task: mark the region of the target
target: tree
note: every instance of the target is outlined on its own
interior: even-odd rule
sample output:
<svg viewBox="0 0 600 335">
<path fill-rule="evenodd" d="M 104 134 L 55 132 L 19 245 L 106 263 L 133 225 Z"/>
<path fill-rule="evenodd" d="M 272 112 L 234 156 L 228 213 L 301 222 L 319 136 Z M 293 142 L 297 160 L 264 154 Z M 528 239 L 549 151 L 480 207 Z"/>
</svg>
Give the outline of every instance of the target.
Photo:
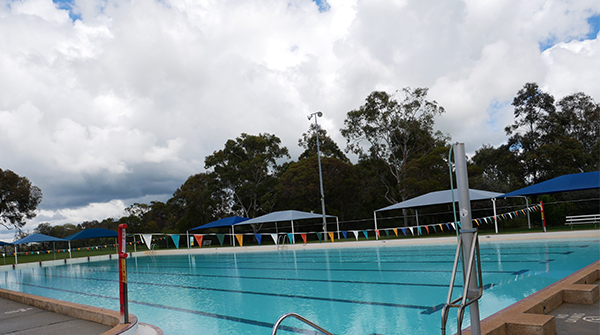
<svg viewBox="0 0 600 335">
<path fill-rule="evenodd" d="M 250 135 L 244 133 L 236 139 L 227 141 L 224 148 L 205 158 L 205 169 L 211 169 L 210 175 L 215 182 L 217 187 L 225 192 L 226 205 L 228 213 L 233 214 L 238 213 L 247 217 L 252 218 L 264 213 L 269 213 L 275 204 L 276 189 L 278 182 L 276 175 L 280 170 L 279 160 L 290 157 L 287 148 L 280 146 L 281 141 L 277 136 L 268 134 Z"/>
<path fill-rule="evenodd" d="M 183 185 L 177 189 L 173 196 L 167 203 L 171 207 L 173 212 L 178 214 L 177 227 L 180 232 L 183 232 L 194 227 L 214 221 L 222 211 L 221 201 L 222 195 L 220 189 L 214 186 L 214 181 L 211 176 L 205 173 L 201 173 L 189 177 Z"/>
<path fill-rule="evenodd" d="M 291 164 L 280 176 L 278 199 L 278 207 L 282 209 L 295 209 L 308 212 L 315 211 L 321 213 L 321 203 L 318 164 L 316 154 L 310 157 Z M 360 211 L 360 200 L 357 196 L 359 184 L 352 165 L 336 158 L 324 157 L 322 161 L 323 180 L 327 214 L 339 216 L 342 220 L 358 218 Z"/>
<path fill-rule="evenodd" d="M 386 190 L 385 197 L 390 204 L 405 200 L 415 193 L 403 182 L 407 165 L 411 160 L 420 158 L 428 154 L 435 148 L 445 145 L 449 138 L 438 131 L 433 130 L 435 116 L 440 115 L 445 111 L 436 102 L 426 100 L 428 88 L 403 89 L 399 94 L 400 98 L 395 98 L 385 92 L 377 91 L 371 93 L 366 99 L 365 104 L 358 109 L 348 112 L 345 122 L 345 128 L 341 129 L 341 133 L 347 140 L 347 150 L 358 154 L 361 159 L 377 159 L 384 163 L 387 171 L 380 172 L 378 178 L 385 183 Z M 388 178 L 385 174 L 389 174 L 392 178 Z M 365 141 L 368 147 L 364 147 Z"/>
<path fill-rule="evenodd" d="M 507 193 L 525 186 L 522 167 L 507 143 L 496 148 L 490 145 L 485 145 L 481 148 L 477 150 L 471 160 L 474 165 L 473 169 L 475 174 L 470 182 L 472 188 L 497 192 Z"/>
<path fill-rule="evenodd" d="M 336 158 L 344 162 L 349 163 L 350 161 L 334 141 L 327 135 L 327 131 L 321 127 L 319 127 L 319 147 L 322 157 Z M 302 138 L 298 140 L 298 145 L 306 150 L 299 156 L 299 160 L 305 159 L 317 155 L 317 138 L 315 129 L 316 129 L 315 125 L 311 123 L 308 133 L 302 133 Z"/>
<path fill-rule="evenodd" d="M 19 232 L 21 227 L 25 225 L 25 219 L 33 219 L 36 215 L 36 209 L 42 199 L 42 192 L 38 187 L 33 185 L 26 177 L 21 177 L 12 171 L 0 169 L 0 224 L 9 229 L 15 228 Z"/>
<path fill-rule="evenodd" d="M 508 142 L 511 150 L 515 153 L 524 169 L 525 179 L 528 183 L 535 183 L 543 181 L 541 163 L 543 159 L 539 150 L 547 138 L 545 135 L 548 125 L 549 120 L 554 117 L 555 109 L 553 96 L 545 92 L 541 91 L 536 83 L 526 83 L 513 100 L 514 112 L 515 121 L 512 125 L 505 127 L 506 134 L 511 136 Z"/>
</svg>

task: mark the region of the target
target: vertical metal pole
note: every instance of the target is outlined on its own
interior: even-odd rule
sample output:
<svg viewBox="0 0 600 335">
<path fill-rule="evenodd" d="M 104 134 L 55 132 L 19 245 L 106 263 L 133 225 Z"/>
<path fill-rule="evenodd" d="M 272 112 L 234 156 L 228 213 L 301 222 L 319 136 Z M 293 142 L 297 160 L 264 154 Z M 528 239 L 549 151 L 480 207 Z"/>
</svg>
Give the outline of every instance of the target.
<svg viewBox="0 0 600 335">
<path fill-rule="evenodd" d="M 126 249 L 126 232 L 127 224 L 120 224 L 118 227 L 118 244 L 119 272 L 120 294 L 120 306 L 121 320 L 123 324 L 129 324 L 128 308 L 127 285 L 127 272 L 126 259 L 128 255 Z"/>
<path fill-rule="evenodd" d="M 540 201 L 541 211 L 541 215 L 543 226 L 543 231 L 546 232 L 546 225 L 545 214 L 544 210 L 543 201 Z"/>
<path fill-rule="evenodd" d="M 378 230 L 377 220 L 376 213 L 374 210 L 374 224 L 375 230 Z M 375 234 L 375 238 L 378 239 L 377 236 L 377 234 Z"/>
<path fill-rule="evenodd" d="M 418 212 L 419 211 L 415 209 L 415 214 L 417 226 L 418 228 L 419 225 Z"/>
<path fill-rule="evenodd" d="M 292 239 L 291 243 L 294 244 L 295 244 L 295 239 L 294 224 L 293 220 L 291 220 L 292 235 Z"/>
<path fill-rule="evenodd" d="M 531 225 L 529 209 L 529 204 L 528 199 L 529 198 L 525 197 L 526 203 L 526 208 L 527 208 L 526 212 L 528 223 L 528 229 L 531 229 Z"/>
<path fill-rule="evenodd" d="M 339 219 L 336 215 L 337 231 L 338 241 L 340 238 L 340 232 L 339 223 Z"/>
<path fill-rule="evenodd" d="M 496 198 L 492 198 L 493 208 L 494 218 L 495 228 L 495 232 L 497 235 L 498 231 L 498 224 L 497 220 L 496 205 Z"/>
<path fill-rule="evenodd" d="M 69 248 L 69 258 L 72 258 L 72 252 L 71 245 L 71 241 L 68 242 Z"/>
<path fill-rule="evenodd" d="M 320 189 L 321 195 L 322 210 L 323 222 L 324 240 L 327 241 L 327 236 L 326 215 L 325 208 L 324 189 L 323 184 L 322 171 L 320 155 L 319 132 L 317 120 L 318 116 L 323 115 L 319 112 L 313 116 L 315 116 L 315 125 L 317 145 L 318 166 L 319 168 Z"/>
<path fill-rule="evenodd" d="M 459 194 L 459 212 L 462 229 L 466 232 L 461 232 L 461 236 L 463 244 L 463 272 L 466 281 L 466 272 L 469 261 L 468 257 L 471 253 L 471 249 L 473 237 L 473 232 L 470 202 L 466 157 L 464 143 L 457 143 L 455 149 L 455 157 L 456 171 L 457 187 Z M 480 335 L 481 331 L 479 309 L 478 301 L 474 301 L 469 307 L 471 323 L 471 333 L 474 335 Z M 471 298 L 478 295 L 477 279 L 477 275 L 472 275 L 468 283 L 464 283 L 465 287 L 468 287 L 468 297 Z"/>
</svg>

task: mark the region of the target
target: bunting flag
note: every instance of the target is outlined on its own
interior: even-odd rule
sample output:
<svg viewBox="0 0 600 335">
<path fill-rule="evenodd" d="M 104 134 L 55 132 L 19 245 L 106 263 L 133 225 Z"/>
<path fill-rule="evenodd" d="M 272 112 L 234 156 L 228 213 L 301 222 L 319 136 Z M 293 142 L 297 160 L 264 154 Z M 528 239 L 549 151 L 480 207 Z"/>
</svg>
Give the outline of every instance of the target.
<svg viewBox="0 0 600 335">
<path fill-rule="evenodd" d="M 385 230 L 384 230 L 388 238 L 389 238 L 390 234 L 389 235 L 389 230 L 387 229 Z"/>
<path fill-rule="evenodd" d="M 141 234 L 142 237 L 149 250 L 151 249 L 152 235 L 153 234 Z"/>
<path fill-rule="evenodd" d="M 462 228 L 461 222 L 459 220 L 457 223 L 459 228 Z"/>
<path fill-rule="evenodd" d="M 305 246 L 307 243 L 307 235 L 308 234 L 305 233 L 301 234 L 302 239 L 303 239 Z"/>
<path fill-rule="evenodd" d="M 334 241 L 334 233 L 332 232 L 328 232 L 328 234 L 333 244 Z"/>
<path fill-rule="evenodd" d="M 414 236 L 413 228 L 411 227 L 409 227 L 411 234 Z"/>
<path fill-rule="evenodd" d="M 169 236 L 172 238 L 173 242 L 175 245 L 178 250 L 179 248 L 180 235 L 178 234 L 170 234 Z"/>
<path fill-rule="evenodd" d="M 243 235 L 241 234 L 236 234 L 235 236 L 240 246 L 243 246 Z"/>
<path fill-rule="evenodd" d="M 380 236 L 380 231 L 379 230 L 375 230 L 376 234 L 378 238 L 382 238 Z"/>
<path fill-rule="evenodd" d="M 443 228 L 442 224 L 439 224 L 440 229 L 443 233 Z"/>
<path fill-rule="evenodd" d="M 342 231 L 342 233 L 344 237 L 344 238 L 347 242 L 347 231 Z"/>
<path fill-rule="evenodd" d="M 256 234 L 255 232 L 254 236 L 256 237 L 259 247 L 261 245 L 262 235 L 260 234 Z"/>
<path fill-rule="evenodd" d="M 418 228 L 418 234 L 421 235 L 422 235 L 422 231 L 420 226 L 416 228 Z"/>
<path fill-rule="evenodd" d="M 358 231 L 352 231 L 355 236 L 356 240 L 357 241 L 358 241 L 359 233 Z"/>
<path fill-rule="evenodd" d="M 432 229 L 433 227 L 434 233 L 437 232 L 436 227 L 434 224 L 432 227 L 431 225 Z"/>
<path fill-rule="evenodd" d="M 287 234 L 290 244 L 294 244 L 294 240 L 295 241 L 293 237 L 293 234 L 291 233 L 287 233 Z"/>
<path fill-rule="evenodd" d="M 398 236 L 398 232 L 396 228 L 393 229 L 393 230 L 396 236 L 397 238 Z M 404 234 L 406 235 L 405 232 Z"/>
<path fill-rule="evenodd" d="M 427 226 L 425 226 L 427 233 L 430 234 L 429 229 L 429 227 Z"/>
<path fill-rule="evenodd" d="M 364 236 L 365 236 L 367 240 L 369 239 L 368 236 L 368 232 L 365 230 L 362 231 Z"/>
<path fill-rule="evenodd" d="M 224 240 L 225 235 L 223 234 L 216 234 L 217 237 L 221 246 L 223 246 Z"/>
<path fill-rule="evenodd" d="M 405 237 L 407 236 L 405 229 L 406 228 L 401 228 L 401 230 Z"/>
<path fill-rule="evenodd" d="M 194 234 L 193 236 L 196 240 L 198 244 L 199 247 L 202 247 L 203 237 L 203 235 L 199 234 Z"/>
<path fill-rule="evenodd" d="M 277 245 L 278 243 L 277 239 L 278 235 L 279 234 L 273 233 L 270 234 L 275 244 Z"/>
<path fill-rule="evenodd" d="M 322 238 L 322 233 L 318 232 L 316 232 L 319 242 L 321 242 Z"/>
</svg>

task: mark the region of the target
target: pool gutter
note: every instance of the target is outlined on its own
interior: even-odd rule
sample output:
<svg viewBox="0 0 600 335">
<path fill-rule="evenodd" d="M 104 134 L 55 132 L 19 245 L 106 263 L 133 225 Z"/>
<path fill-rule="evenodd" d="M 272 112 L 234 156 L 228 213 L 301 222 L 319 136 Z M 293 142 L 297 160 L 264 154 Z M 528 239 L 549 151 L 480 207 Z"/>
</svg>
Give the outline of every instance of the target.
<svg viewBox="0 0 600 335">
<path fill-rule="evenodd" d="M 533 335 L 557 335 L 556 321 L 554 316 L 546 315 L 564 303 L 591 305 L 599 300 L 599 287 L 597 283 L 600 278 L 600 261 L 596 261 L 588 266 L 533 294 L 488 317 L 481 321 L 481 334 L 488 335 L 508 335 L 512 334 Z M 461 334 L 471 335 L 470 327 Z"/>
</svg>

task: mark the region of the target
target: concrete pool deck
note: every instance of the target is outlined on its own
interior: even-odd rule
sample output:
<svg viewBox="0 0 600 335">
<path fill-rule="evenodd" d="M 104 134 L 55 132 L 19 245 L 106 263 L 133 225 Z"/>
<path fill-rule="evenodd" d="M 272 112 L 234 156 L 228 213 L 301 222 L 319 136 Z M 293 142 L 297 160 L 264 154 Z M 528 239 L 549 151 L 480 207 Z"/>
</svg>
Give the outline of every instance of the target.
<svg viewBox="0 0 600 335">
<path fill-rule="evenodd" d="M 584 305 L 588 307 L 587 302 L 592 300 L 598 312 L 598 279 L 600 275 L 600 261 L 593 264 L 526 298 L 489 317 L 482 321 L 482 329 L 487 329 L 486 334 L 498 335 L 511 334 L 530 334 L 551 335 L 556 334 L 556 329 L 563 330 L 556 326 L 558 316 L 553 316 L 552 312 L 559 316 L 569 312 L 564 308 L 570 308 L 579 311 L 579 307 Z M 134 331 L 127 325 L 119 325 L 120 317 L 118 312 L 11 291 L 0 289 L 0 306 L 5 303 L 10 307 L 8 300 L 46 310 L 59 315 L 48 316 L 49 320 L 58 316 L 58 322 L 49 321 L 50 327 L 66 327 L 61 331 L 55 332 L 62 335 L 69 332 L 68 328 L 80 320 L 96 324 L 89 324 L 91 329 L 101 324 L 111 327 L 108 331 L 104 329 L 94 330 L 94 334 L 136 334 L 140 335 L 163 334 L 160 329 L 139 323 L 138 329 Z M 427 238 L 385 239 L 366 241 L 328 242 L 307 244 L 285 245 L 284 250 L 301 250 L 327 248 L 382 246 L 437 244 L 447 244 L 456 243 L 456 236 Z M 516 234 L 488 235 L 480 236 L 480 243 L 505 241 L 584 238 L 593 238 L 600 237 L 600 230 Z M 151 255 L 155 256 L 179 254 L 224 253 L 277 251 L 276 245 L 259 246 L 181 249 L 176 250 L 142 251 L 130 254 L 134 257 Z M 107 255 L 86 258 L 19 264 L 16 269 L 88 262 L 116 258 Z M 14 324 L 19 324 L 25 329 L 31 326 L 30 318 L 11 319 Z M 99 313 L 108 320 L 100 322 L 85 315 L 91 312 L 97 319 Z M 71 309 L 79 310 L 72 315 L 66 314 L 73 319 L 65 319 L 63 311 Z M 22 307 L 3 309 L 4 313 L 22 309 L 28 312 L 28 308 Z M 32 333 L 22 332 L 11 332 L 11 334 L 54 334 L 50 332 L 37 332 Z M 510 325 L 515 319 L 521 320 L 517 331 Z M 580 328 L 572 332 L 562 332 L 558 334 L 585 334 Z M 12 271 L 13 265 L 0 267 L 0 271 Z M 7 333 L 2 331 L 4 327 L 0 327 L 0 334 Z M 576 327 L 584 323 L 573 323 Z M 576 294 L 568 293 L 576 290 Z M 524 328 L 528 332 L 520 332 Z M 468 330 L 462 334 L 470 334 Z M 19 314 L 16 312 L 5 315 Z M 539 301 L 544 302 L 540 306 Z M 4 320 L 0 319 L 4 325 Z"/>
</svg>

